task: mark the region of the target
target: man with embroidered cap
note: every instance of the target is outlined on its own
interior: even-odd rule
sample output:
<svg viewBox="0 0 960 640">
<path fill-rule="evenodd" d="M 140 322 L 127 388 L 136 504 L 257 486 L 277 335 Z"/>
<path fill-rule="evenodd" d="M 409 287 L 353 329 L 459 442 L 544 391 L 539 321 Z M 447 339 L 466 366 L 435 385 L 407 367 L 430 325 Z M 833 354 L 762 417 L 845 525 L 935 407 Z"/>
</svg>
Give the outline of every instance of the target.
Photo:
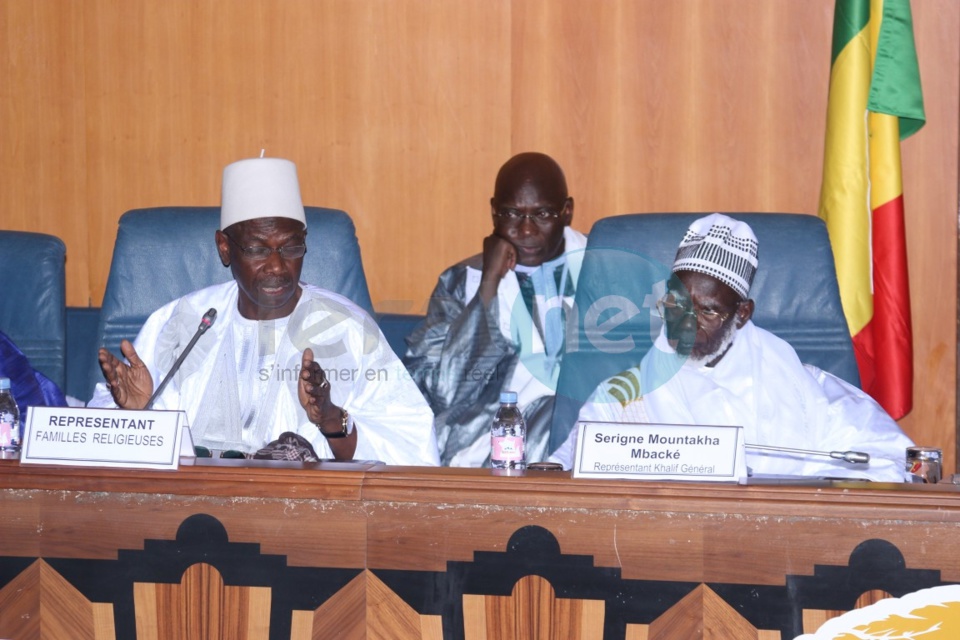
<svg viewBox="0 0 960 640">
<path fill-rule="evenodd" d="M 425 321 L 407 337 L 408 348 L 404 361 L 434 411 L 442 464 L 452 466 L 489 466 L 490 430 L 501 391 L 515 391 L 527 425 L 526 459 L 535 460 L 545 457 L 560 363 L 564 352 L 565 319 L 572 304 L 587 238 L 570 227 L 575 202 L 569 197 L 564 173 L 555 160 L 545 154 L 529 152 L 513 156 L 499 169 L 491 201 L 492 233 L 483 239 L 483 252 L 453 266 L 442 273 L 432 295 Z"/>
<path fill-rule="evenodd" d="M 430 409 L 371 318 L 351 300 L 332 292 L 300 281 L 308 231 L 294 163 L 279 158 L 254 158 L 229 164 L 223 174 L 220 228 L 214 239 L 221 263 L 232 270 L 233 280 L 188 294 L 165 305 L 149 317 L 134 342 L 122 341 L 123 361 L 101 348 L 98 358 L 106 381 L 98 385 L 89 406 L 117 406 L 128 409 L 142 409 L 197 329 L 199 320 L 210 307 L 218 311 L 217 321 L 200 338 L 152 407 L 185 410 L 195 444 L 216 450 L 238 450 L 251 456 L 286 432 L 296 432 L 311 444 L 320 458 L 380 460 L 389 464 L 437 465 L 438 455 Z"/>
<path fill-rule="evenodd" d="M 638 365 L 601 383 L 579 412 L 578 421 L 625 422 L 743 426 L 745 443 L 776 447 L 822 451 L 864 451 L 872 456 L 868 465 L 853 465 L 836 459 L 779 451 L 747 449 L 747 465 L 753 475 L 783 475 L 869 478 L 880 481 L 903 481 L 905 449 L 913 444 L 881 407 L 862 391 L 827 372 L 801 363 L 794 349 L 784 341 L 753 324 L 754 301 L 748 297 L 758 263 L 758 241 L 749 225 L 718 213 L 693 221 L 679 245 L 665 296 L 656 304 L 664 323 L 653 347 Z M 566 442 L 549 458 L 570 468 L 574 460 L 577 429 L 573 429 Z"/>
</svg>

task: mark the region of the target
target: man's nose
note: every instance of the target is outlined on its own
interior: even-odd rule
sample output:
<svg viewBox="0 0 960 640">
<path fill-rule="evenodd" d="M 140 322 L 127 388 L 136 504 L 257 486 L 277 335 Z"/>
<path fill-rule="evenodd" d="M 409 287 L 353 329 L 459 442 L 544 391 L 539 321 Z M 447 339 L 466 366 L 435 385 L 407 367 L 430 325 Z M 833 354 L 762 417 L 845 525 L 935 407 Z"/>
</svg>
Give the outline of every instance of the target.
<svg viewBox="0 0 960 640">
<path fill-rule="evenodd" d="M 680 326 L 687 330 L 697 330 L 700 326 L 699 314 L 695 311 L 693 312 L 688 312 L 683 315 L 680 320 Z"/>
<path fill-rule="evenodd" d="M 264 263 L 263 269 L 270 272 L 279 272 L 285 270 L 284 260 L 280 252 L 276 250 L 273 250 L 266 259 Z"/>
<path fill-rule="evenodd" d="M 537 229 L 537 225 L 532 216 L 528 215 L 524 215 L 521 219 L 520 223 L 518 226 L 518 232 L 522 235 L 532 235 Z"/>
</svg>

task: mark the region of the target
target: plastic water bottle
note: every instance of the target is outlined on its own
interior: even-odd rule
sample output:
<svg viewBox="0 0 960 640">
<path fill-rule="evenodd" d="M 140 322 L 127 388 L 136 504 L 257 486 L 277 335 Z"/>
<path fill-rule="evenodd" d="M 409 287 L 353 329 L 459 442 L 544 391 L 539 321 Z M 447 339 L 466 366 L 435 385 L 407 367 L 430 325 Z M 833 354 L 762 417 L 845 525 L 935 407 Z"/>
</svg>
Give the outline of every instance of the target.
<svg viewBox="0 0 960 640">
<path fill-rule="evenodd" d="M 19 410 L 11 391 L 11 383 L 9 378 L 0 378 L 0 456 L 7 458 L 16 457 L 20 449 L 21 439 L 20 418 Z"/>
<path fill-rule="evenodd" d="M 526 426 L 522 413 L 517 406 L 517 392 L 505 391 L 500 393 L 500 405 L 493 422 L 491 432 L 491 465 L 495 475 L 522 475 L 526 469 L 525 450 Z"/>
</svg>

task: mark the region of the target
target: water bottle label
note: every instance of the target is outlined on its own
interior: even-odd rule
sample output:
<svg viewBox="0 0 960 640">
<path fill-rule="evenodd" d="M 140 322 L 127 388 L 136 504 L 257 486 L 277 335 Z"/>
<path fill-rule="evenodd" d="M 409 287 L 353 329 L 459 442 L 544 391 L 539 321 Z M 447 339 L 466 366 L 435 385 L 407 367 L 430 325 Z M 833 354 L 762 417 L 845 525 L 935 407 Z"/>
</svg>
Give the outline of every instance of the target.
<svg viewBox="0 0 960 640">
<path fill-rule="evenodd" d="M 522 437 L 514 436 L 504 436 L 500 437 L 493 437 L 492 442 L 492 459 L 514 462 L 522 460 L 524 455 L 524 442 Z"/>
<path fill-rule="evenodd" d="M 6 422 L 0 422 L 0 448 L 11 446 L 13 437 L 13 427 L 12 423 Z"/>
</svg>

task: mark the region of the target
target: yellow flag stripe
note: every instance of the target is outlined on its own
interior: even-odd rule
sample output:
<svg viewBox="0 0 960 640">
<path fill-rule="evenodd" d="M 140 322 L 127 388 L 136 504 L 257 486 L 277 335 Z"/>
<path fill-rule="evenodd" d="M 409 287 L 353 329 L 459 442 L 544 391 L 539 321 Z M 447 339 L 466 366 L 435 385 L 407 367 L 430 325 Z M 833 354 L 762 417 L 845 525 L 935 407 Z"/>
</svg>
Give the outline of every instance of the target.
<svg viewBox="0 0 960 640">
<path fill-rule="evenodd" d="M 903 194 L 902 184 L 899 117 L 890 115 L 870 112 L 869 118 L 870 146 L 871 209 L 876 209 Z"/>
<path fill-rule="evenodd" d="M 868 177 L 867 102 L 870 87 L 871 51 L 868 25 L 849 42 L 837 56 L 831 70 L 823 183 L 819 213 L 826 222 L 833 246 L 840 291 L 851 335 L 855 335 L 869 322 L 873 315 L 870 213 L 870 198 Z"/>
<path fill-rule="evenodd" d="M 870 190 L 870 204 L 872 210 L 902 195 L 902 186 L 899 135 L 899 117 L 871 111 L 868 120 L 870 161 L 869 171 L 871 183 Z M 884 0 L 871 0 L 869 21 L 867 27 L 869 33 L 872 53 L 870 61 L 871 79 L 878 55 L 882 21 Z"/>
</svg>

